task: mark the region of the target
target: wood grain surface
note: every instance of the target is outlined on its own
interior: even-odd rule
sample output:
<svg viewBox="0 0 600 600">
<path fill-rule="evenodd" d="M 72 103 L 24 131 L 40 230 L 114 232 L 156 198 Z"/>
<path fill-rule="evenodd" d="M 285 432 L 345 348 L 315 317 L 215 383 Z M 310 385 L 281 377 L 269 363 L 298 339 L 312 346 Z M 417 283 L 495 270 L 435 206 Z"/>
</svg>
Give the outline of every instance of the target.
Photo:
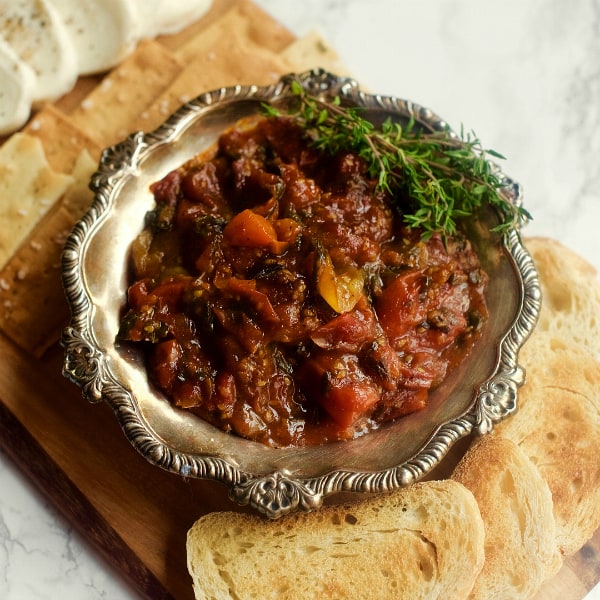
<svg viewBox="0 0 600 600">
<path fill-rule="evenodd" d="M 59 277 L 60 244 L 50 244 L 43 253 L 31 251 L 73 224 L 75 216 L 58 207 L 48 213 L 11 262 L 0 271 L 0 279 L 10 284 L 0 290 L 1 305 L 18 302 L 22 308 L 17 324 L 5 319 L 0 325 L 0 446 L 66 517 L 133 586 L 150 599 L 193 599 L 191 580 L 187 573 L 185 547 L 186 532 L 203 513 L 219 510 L 242 510 L 231 503 L 223 486 L 214 482 L 184 479 L 149 464 L 130 446 L 110 409 L 104 404 L 92 405 L 82 399 L 80 390 L 61 375 L 63 354 L 57 340 L 61 329 L 68 323 L 68 312 Z M 255 50 L 257 56 L 247 76 L 254 77 L 262 68 L 283 68 L 288 63 L 276 61 L 279 53 L 295 41 L 292 35 L 247 1 L 219 0 L 208 16 L 178 35 L 160 39 L 162 52 L 172 53 L 175 72 L 168 85 L 184 75 L 178 69 L 178 52 L 185 47 L 188 60 L 193 52 L 203 53 L 204 35 L 217 36 L 219 23 L 226 18 L 243 26 L 236 43 Z M 576 554 L 566 560 L 560 572 L 539 593 L 538 600 L 580 600 L 600 579 L 600 531 Z M 99 76 L 81 79 L 74 91 L 59 101 L 54 108 L 72 125 L 83 101 L 102 84 Z M 205 84 L 225 85 L 237 77 L 228 56 L 223 56 Z M 31 269 L 38 286 L 43 282 L 43 294 L 28 288 L 23 268 Z M 91 153 L 98 159 L 93 130 L 87 143 Z M 234 48 L 222 45 L 214 53 L 236 52 Z M 166 93 L 161 84 L 157 83 L 156 97 Z"/>
</svg>

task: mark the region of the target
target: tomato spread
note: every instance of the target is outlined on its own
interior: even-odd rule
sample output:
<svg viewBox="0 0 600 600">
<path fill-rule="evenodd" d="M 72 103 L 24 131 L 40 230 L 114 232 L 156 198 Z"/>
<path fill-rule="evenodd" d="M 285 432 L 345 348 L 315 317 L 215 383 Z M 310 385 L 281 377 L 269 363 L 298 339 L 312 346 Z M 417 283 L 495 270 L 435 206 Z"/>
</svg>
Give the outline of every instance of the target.
<svg viewBox="0 0 600 600">
<path fill-rule="evenodd" d="M 388 196 L 368 174 L 362 159 L 349 151 L 330 156 L 312 147 L 299 126 L 286 117 L 269 117 L 222 134 L 214 148 L 196 157 L 151 185 L 156 207 L 146 215 L 146 227 L 132 245 L 132 278 L 118 339 L 144 347 L 150 379 L 176 407 L 189 410 L 226 431 L 276 447 L 311 445 L 352 438 L 427 406 L 429 393 L 471 350 L 487 317 L 484 295 L 487 278 L 469 241 L 464 235 L 428 237 L 403 223 L 403 198 Z"/>
</svg>

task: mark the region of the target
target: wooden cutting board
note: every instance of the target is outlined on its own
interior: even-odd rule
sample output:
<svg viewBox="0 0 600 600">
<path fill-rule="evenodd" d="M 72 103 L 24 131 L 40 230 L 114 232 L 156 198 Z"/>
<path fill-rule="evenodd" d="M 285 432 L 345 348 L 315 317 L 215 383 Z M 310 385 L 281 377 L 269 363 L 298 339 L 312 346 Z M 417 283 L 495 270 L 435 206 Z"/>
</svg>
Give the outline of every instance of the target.
<svg viewBox="0 0 600 600">
<path fill-rule="evenodd" d="M 151 600 L 173 598 L 184 600 L 194 598 L 186 566 L 185 543 L 187 530 L 204 513 L 219 510 L 242 510 L 230 502 L 224 487 L 213 482 L 183 479 L 149 464 L 128 443 L 110 409 L 104 404 L 92 405 L 83 400 L 79 389 L 61 376 L 63 353 L 57 342 L 60 330 L 68 323 L 68 309 L 63 298 L 57 265 L 60 257 L 60 244 L 53 244 L 43 253 L 37 251 L 50 235 L 71 225 L 75 216 L 58 207 L 50 211 L 10 263 L 0 273 L 0 311 L 17 302 L 21 308 L 14 320 L 3 320 L 0 341 L 0 446 L 70 521 L 138 591 Z M 287 63 L 276 58 L 295 42 L 291 34 L 247 1 L 218 0 L 209 15 L 180 34 L 159 40 L 161 48 L 174 55 L 175 75 L 170 79 L 169 90 L 186 83 L 178 67 L 191 57 L 212 48 L 205 56 L 203 85 L 209 90 L 244 77 L 272 79 Z M 566 562 L 557 576 L 546 584 L 538 600 L 580 600 L 600 579 L 600 529 L 592 540 Z M 80 107 L 103 82 L 99 77 L 82 79 L 75 90 L 54 107 L 71 122 L 86 123 Z M 162 111 L 169 110 L 179 97 L 166 95 L 157 82 L 155 113 L 146 118 L 163 119 Z M 233 22 L 243 29 L 226 44 L 218 37 L 220 24 L 226 29 Z M 87 146 L 93 156 L 99 145 L 97 128 L 87 131 L 79 132 L 90 136 Z M 240 65 L 235 53 L 247 55 L 247 63 Z M 33 272 L 38 287 L 25 285 Z"/>
</svg>

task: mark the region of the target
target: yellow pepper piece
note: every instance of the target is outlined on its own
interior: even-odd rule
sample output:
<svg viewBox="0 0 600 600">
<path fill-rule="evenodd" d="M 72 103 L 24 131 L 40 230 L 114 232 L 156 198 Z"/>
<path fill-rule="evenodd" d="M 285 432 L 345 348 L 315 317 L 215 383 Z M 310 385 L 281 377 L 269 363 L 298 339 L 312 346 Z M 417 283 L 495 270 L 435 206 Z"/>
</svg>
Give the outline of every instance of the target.
<svg viewBox="0 0 600 600">
<path fill-rule="evenodd" d="M 353 309 L 363 293 L 364 281 L 364 277 L 361 270 L 352 266 L 346 266 L 336 269 L 333 264 L 331 258 L 327 252 L 319 252 L 317 264 L 317 288 L 319 293 L 332 309 L 339 313 L 347 312 Z"/>
</svg>

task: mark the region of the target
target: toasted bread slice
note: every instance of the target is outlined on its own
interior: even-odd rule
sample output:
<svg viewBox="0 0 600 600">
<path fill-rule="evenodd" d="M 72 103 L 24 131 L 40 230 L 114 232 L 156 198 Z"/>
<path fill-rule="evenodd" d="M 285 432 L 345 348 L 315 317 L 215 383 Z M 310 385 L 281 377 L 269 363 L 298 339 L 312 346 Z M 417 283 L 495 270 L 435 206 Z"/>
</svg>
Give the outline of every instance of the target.
<svg viewBox="0 0 600 600">
<path fill-rule="evenodd" d="M 473 600 L 503 600 L 509 597 L 513 600 L 531 598 L 544 581 L 559 570 L 562 560 L 556 544 L 556 532 L 551 492 L 536 467 L 519 447 L 510 440 L 491 435 L 478 440 L 465 455 L 457 467 L 452 477 L 471 490 L 479 506 L 485 526 L 485 563 L 469 598 Z"/>
<path fill-rule="evenodd" d="M 600 303 L 600 282 L 595 268 L 583 258 L 559 242 L 551 239 L 538 237 L 525 240 L 526 245 L 532 256 L 538 271 L 542 290 L 542 307 L 540 317 L 534 336 L 541 332 L 549 333 L 554 344 L 571 343 L 586 351 L 597 360 L 600 360 L 600 318 L 598 314 Z M 523 350 L 524 360 L 533 364 L 541 364 L 537 357 L 538 350 L 535 343 L 528 343 Z"/>
<path fill-rule="evenodd" d="M 571 344 L 571 349 L 539 355 L 534 363 L 529 365 L 529 380 L 521 393 L 521 407 L 516 416 L 499 424 L 496 429 L 497 435 L 513 440 L 537 467 L 551 490 L 557 527 L 557 543 L 563 554 L 568 555 L 579 549 L 593 534 L 600 524 L 600 461 L 598 457 L 600 442 L 600 363 Z M 540 345 L 545 334 L 540 334 Z"/>
<path fill-rule="evenodd" d="M 600 462 L 597 455 L 600 442 L 600 320 L 597 315 L 600 304 L 600 285 L 595 268 L 578 255 L 555 240 L 544 238 L 533 238 L 525 241 L 538 269 L 543 297 L 542 308 L 538 326 L 522 350 L 520 359 L 527 372 L 527 383 L 520 392 L 518 414 L 496 426 L 496 433 L 515 442 L 537 467 L 552 493 L 558 545 L 564 556 L 575 552 L 589 539 L 600 524 Z"/>
<path fill-rule="evenodd" d="M 416 484 L 398 492 L 350 505 L 328 507 L 314 513 L 293 515 L 273 522 L 257 516 L 229 512 L 212 513 L 199 519 L 189 532 L 187 542 L 188 568 L 193 579 L 196 599 L 220 598 L 255 599 L 339 599 L 343 598 L 428 600 L 465 598 L 482 566 L 484 537 L 483 524 L 477 505 L 471 493 L 458 482 L 448 480 Z"/>
</svg>

